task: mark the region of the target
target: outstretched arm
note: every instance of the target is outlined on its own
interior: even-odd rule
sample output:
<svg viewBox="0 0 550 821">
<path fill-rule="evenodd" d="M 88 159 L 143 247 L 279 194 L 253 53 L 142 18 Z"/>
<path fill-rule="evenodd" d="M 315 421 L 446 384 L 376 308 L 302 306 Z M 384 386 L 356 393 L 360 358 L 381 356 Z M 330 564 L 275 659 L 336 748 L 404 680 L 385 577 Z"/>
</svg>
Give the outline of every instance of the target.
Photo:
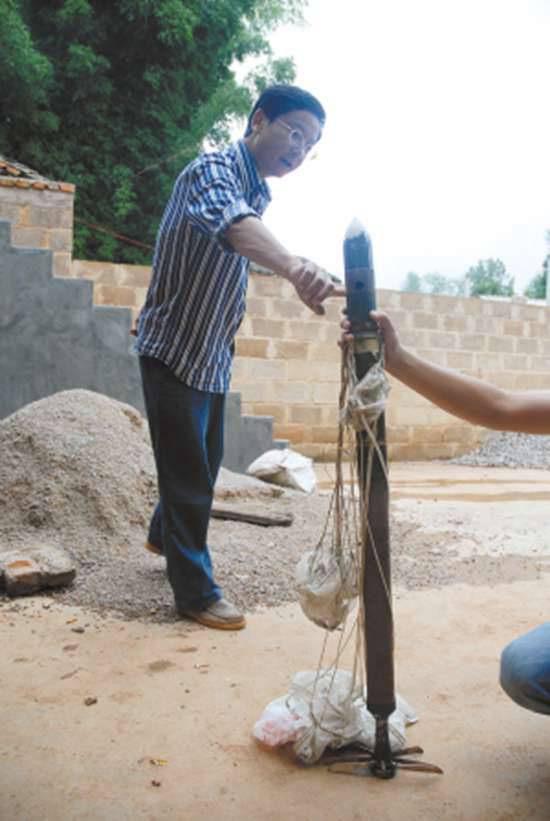
<svg viewBox="0 0 550 821">
<path fill-rule="evenodd" d="M 402 347 L 390 318 L 383 312 L 373 310 L 372 315 L 383 332 L 385 343 L 386 368 L 395 377 L 446 411 L 471 423 L 493 429 L 536 434 L 550 434 L 550 391 L 508 391 L 456 371 L 433 364 L 419 357 Z"/>
<path fill-rule="evenodd" d="M 322 301 L 335 293 L 335 288 L 327 274 L 319 266 L 312 262 L 291 254 L 258 218 L 250 216 L 233 223 L 226 233 L 227 239 L 236 252 L 288 279 L 294 286 L 301 300 L 312 310 L 319 315 L 324 313 Z"/>
</svg>

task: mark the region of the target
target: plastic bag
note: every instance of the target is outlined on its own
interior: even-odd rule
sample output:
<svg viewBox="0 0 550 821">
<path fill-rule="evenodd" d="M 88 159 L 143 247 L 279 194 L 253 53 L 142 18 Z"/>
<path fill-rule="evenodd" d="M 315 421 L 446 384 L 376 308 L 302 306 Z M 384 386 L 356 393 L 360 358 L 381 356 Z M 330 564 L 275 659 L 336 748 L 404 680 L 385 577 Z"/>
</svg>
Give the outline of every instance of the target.
<svg viewBox="0 0 550 821">
<path fill-rule="evenodd" d="M 308 493 L 312 492 L 316 485 L 316 478 L 313 468 L 313 460 L 289 449 L 275 449 L 266 452 L 251 463 L 247 469 L 246 474 L 280 485 L 293 488 Z"/>
<path fill-rule="evenodd" d="M 356 569 L 351 556 L 347 554 L 338 555 L 334 552 L 318 548 L 303 555 L 296 567 L 295 577 L 297 597 L 304 614 L 315 624 L 325 629 L 334 630 L 343 622 L 354 605 L 358 590 Z"/>
<path fill-rule="evenodd" d="M 335 749 L 357 741 L 373 751 L 375 739 L 375 720 L 366 707 L 366 692 L 359 683 L 353 683 L 351 672 L 345 671 L 322 670 L 300 672 L 294 676 L 288 695 L 271 702 L 266 708 L 254 728 L 253 733 L 256 738 L 269 746 L 276 747 L 291 743 L 296 757 L 305 764 L 313 764 L 320 759 L 326 749 Z M 418 721 L 414 711 L 400 695 L 396 695 L 396 709 L 388 721 L 390 745 L 393 751 L 400 751 L 406 745 L 405 726 Z"/>
</svg>

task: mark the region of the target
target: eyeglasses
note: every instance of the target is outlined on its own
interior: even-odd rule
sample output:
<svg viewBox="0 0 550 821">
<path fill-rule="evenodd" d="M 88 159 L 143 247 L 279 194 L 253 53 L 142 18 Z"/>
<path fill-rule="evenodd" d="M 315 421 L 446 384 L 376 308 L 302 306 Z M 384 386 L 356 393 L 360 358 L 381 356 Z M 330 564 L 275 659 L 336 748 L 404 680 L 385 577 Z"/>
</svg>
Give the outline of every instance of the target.
<svg viewBox="0 0 550 821">
<path fill-rule="evenodd" d="M 304 155 L 308 155 L 314 146 L 314 144 L 306 142 L 306 139 L 302 131 L 297 128 L 294 128 L 284 121 L 280 119 L 275 121 L 288 131 L 288 137 L 289 141 L 293 147 L 301 151 Z"/>
</svg>

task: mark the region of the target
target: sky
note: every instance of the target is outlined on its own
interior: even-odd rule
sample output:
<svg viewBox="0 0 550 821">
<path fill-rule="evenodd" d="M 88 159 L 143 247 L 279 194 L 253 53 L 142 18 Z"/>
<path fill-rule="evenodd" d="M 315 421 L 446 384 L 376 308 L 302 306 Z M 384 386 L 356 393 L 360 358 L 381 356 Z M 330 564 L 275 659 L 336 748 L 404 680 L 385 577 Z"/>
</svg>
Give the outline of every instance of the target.
<svg viewBox="0 0 550 821">
<path fill-rule="evenodd" d="M 296 83 L 317 95 L 327 111 L 327 122 L 317 157 L 283 180 L 270 180 L 274 198 L 263 221 L 291 251 L 309 258 L 343 278 L 342 241 L 348 225 L 356 217 L 366 226 L 373 244 L 377 288 L 399 289 L 409 271 L 460 277 L 480 259 L 501 258 L 520 293 L 540 268 L 547 252 L 546 231 L 550 229 L 550 0 L 337 0 L 310 0 L 305 12 L 306 26 L 281 28 L 270 37 L 276 56 L 293 56 L 297 70 Z"/>
</svg>

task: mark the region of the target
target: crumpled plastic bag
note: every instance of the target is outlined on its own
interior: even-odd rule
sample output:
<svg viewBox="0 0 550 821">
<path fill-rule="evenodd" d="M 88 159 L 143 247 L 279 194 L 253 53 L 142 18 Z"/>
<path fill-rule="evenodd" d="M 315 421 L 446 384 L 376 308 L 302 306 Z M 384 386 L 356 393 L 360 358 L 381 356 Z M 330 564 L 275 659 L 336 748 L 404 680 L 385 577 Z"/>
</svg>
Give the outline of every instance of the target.
<svg viewBox="0 0 550 821">
<path fill-rule="evenodd" d="M 338 556 L 335 552 L 318 548 L 303 555 L 296 566 L 295 579 L 297 598 L 304 613 L 308 619 L 323 629 L 334 630 L 342 624 L 353 607 L 358 593 L 358 585 L 357 572 L 351 556 L 347 553 Z"/>
<path fill-rule="evenodd" d="M 246 470 L 247 474 L 275 484 L 292 488 L 308 493 L 312 492 L 316 485 L 316 478 L 313 468 L 313 460 L 287 448 L 269 450 L 252 462 Z"/>
<path fill-rule="evenodd" d="M 253 729 L 254 737 L 271 748 L 292 744 L 293 752 L 302 763 L 315 764 L 327 749 L 337 749 L 357 741 L 373 751 L 375 740 L 375 720 L 366 707 L 366 692 L 358 682 L 352 687 L 352 674 L 347 671 L 321 670 L 299 672 L 294 677 L 288 694 L 269 703 Z M 405 726 L 418 721 L 414 711 L 401 696 L 396 695 L 396 709 L 387 722 L 391 749 L 396 752 L 404 748 L 406 744 Z"/>
</svg>

